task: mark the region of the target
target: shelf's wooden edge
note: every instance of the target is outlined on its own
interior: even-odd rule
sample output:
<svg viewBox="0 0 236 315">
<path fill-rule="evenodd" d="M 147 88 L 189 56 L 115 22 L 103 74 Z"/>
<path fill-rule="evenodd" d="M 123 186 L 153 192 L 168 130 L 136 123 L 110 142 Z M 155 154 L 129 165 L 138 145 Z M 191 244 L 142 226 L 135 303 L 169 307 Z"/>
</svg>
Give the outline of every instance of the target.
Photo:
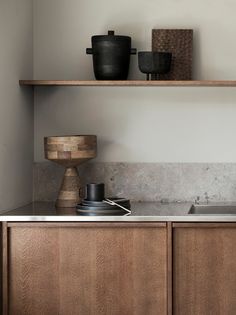
<svg viewBox="0 0 236 315">
<path fill-rule="evenodd" d="M 130 87 L 134 86 L 139 87 L 159 87 L 216 87 L 236 87 L 236 80 L 202 80 L 180 81 L 162 81 L 154 80 L 156 81 L 135 80 L 113 81 L 91 80 L 20 80 L 19 83 L 22 86 L 101 86 L 126 87 L 124 86 Z"/>
</svg>

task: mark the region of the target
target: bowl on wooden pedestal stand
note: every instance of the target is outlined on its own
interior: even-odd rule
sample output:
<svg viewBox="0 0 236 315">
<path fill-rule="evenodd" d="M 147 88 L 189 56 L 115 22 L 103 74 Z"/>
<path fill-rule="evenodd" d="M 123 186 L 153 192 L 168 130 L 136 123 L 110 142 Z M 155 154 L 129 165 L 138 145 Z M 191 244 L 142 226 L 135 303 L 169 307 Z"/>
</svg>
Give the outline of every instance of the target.
<svg viewBox="0 0 236 315">
<path fill-rule="evenodd" d="M 44 142 L 45 158 L 49 160 L 57 163 L 65 167 L 65 171 L 61 186 L 56 203 L 56 207 L 61 208 L 69 208 L 76 207 L 77 204 L 81 202 L 80 192 L 81 188 L 81 185 L 78 173 L 77 166 L 87 161 L 96 157 L 97 151 L 97 137 L 94 135 L 79 135 L 77 136 L 61 136 L 45 137 Z"/>
</svg>

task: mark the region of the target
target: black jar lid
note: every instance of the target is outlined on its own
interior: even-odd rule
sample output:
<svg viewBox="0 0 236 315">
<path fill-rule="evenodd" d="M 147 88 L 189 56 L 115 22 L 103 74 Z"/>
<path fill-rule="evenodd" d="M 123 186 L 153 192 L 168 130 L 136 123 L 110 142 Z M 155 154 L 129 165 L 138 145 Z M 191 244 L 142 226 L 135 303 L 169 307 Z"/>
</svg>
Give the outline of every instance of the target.
<svg viewBox="0 0 236 315">
<path fill-rule="evenodd" d="M 119 35 L 115 35 L 115 31 L 111 30 L 109 30 L 107 35 L 96 35 L 92 36 L 92 40 L 93 42 L 104 41 L 104 40 L 107 41 L 131 41 L 131 37 L 127 36 Z"/>
</svg>

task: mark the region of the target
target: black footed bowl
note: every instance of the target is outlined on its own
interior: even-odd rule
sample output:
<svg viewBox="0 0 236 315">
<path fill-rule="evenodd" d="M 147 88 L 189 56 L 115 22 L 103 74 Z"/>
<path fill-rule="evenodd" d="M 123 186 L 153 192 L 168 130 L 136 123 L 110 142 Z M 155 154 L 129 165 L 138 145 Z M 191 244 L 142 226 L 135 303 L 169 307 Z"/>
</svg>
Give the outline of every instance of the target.
<svg viewBox="0 0 236 315">
<path fill-rule="evenodd" d="M 171 67 L 172 54 L 168 52 L 155 52 L 143 51 L 138 53 L 138 58 L 139 68 L 142 73 L 146 73 L 147 75 L 147 80 L 149 80 L 149 74 L 159 75 L 168 73 L 170 71 Z"/>
</svg>

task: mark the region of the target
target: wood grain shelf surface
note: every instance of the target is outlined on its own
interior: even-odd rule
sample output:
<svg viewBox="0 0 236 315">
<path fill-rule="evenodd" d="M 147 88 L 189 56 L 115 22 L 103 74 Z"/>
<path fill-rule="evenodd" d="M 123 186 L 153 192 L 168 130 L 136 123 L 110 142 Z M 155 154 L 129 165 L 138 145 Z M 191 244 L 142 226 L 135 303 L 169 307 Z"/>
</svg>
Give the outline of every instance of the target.
<svg viewBox="0 0 236 315">
<path fill-rule="evenodd" d="M 133 80 L 114 81 L 84 80 L 20 80 L 19 83 L 22 86 L 87 86 L 110 87 L 108 86 L 115 87 L 174 87 L 236 87 L 236 80 L 202 80 L 180 81 L 161 81 L 155 80 L 157 81 Z"/>
</svg>

